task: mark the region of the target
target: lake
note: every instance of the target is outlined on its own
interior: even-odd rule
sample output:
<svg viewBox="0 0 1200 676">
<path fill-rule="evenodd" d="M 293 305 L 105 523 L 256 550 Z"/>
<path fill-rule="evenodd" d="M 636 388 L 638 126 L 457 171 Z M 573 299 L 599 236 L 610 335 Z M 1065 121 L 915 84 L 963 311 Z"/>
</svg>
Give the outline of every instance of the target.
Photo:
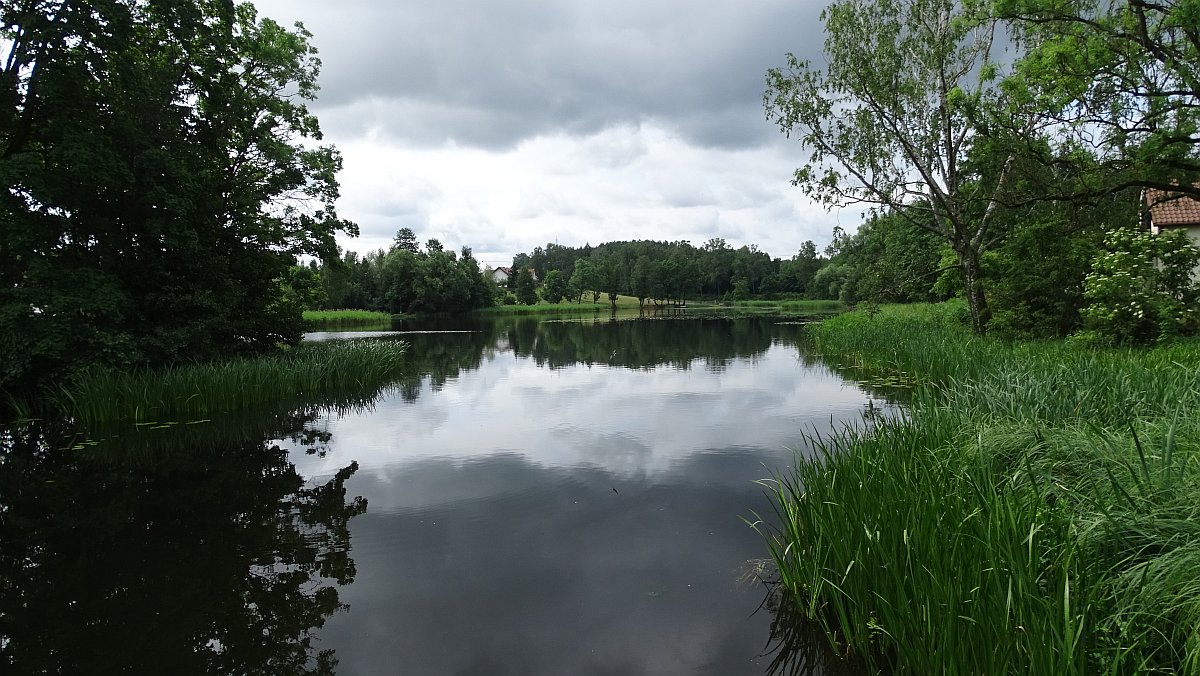
<svg viewBox="0 0 1200 676">
<path fill-rule="evenodd" d="M 787 469 L 807 447 L 806 436 L 859 421 L 878 401 L 805 351 L 802 324 L 780 318 L 683 318 L 610 320 L 604 317 L 563 320 L 515 318 L 404 322 L 369 339 L 407 341 L 413 374 L 368 405 L 279 411 L 220 420 L 80 433 L 48 423 L 4 432 L 0 471 L 0 669 L 7 673 L 522 674 L 850 674 L 807 633 L 781 650 L 772 633 L 777 609 L 753 575 L 766 547 L 747 522 L 772 511 L 758 480 Z M 325 333 L 308 340 L 340 340 L 350 335 Z"/>
</svg>

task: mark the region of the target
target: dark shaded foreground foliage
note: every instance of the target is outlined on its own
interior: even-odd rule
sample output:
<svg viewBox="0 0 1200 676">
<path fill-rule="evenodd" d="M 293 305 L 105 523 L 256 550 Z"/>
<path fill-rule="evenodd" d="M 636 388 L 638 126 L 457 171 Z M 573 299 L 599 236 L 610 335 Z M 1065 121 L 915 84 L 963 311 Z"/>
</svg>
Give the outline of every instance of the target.
<svg viewBox="0 0 1200 676">
<path fill-rule="evenodd" d="M 947 305 L 890 308 L 839 316 L 811 329 L 813 342 L 840 371 L 912 387 L 908 419 L 871 418 L 866 428 L 821 438 L 819 458 L 798 462 L 795 472 L 765 483 L 775 495 L 783 530 L 766 533 L 787 596 L 843 650 L 854 653 L 878 669 L 903 673 L 1200 673 L 1200 423 L 1193 414 L 1200 402 L 1200 343 L 1181 342 L 1147 350 L 1102 350 L 1060 342 L 1011 345 L 971 336 L 960 322 L 961 308 Z"/>
<path fill-rule="evenodd" d="M 224 420 L 185 429 L 149 430 L 127 427 L 117 436 L 95 441 L 41 423 L 0 430 L 0 670 L 7 674 L 333 674 L 337 661 L 332 651 L 319 649 L 316 633 L 330 615 L 342 609 L 337 587 L 353 582 L 356 568 L 350 554 L 348 521 L 366 510 L 363 498 L 347 499 L 345 483 L 358 467 L 353 464 L 313 484 L 306 484 L 275 439 L 289 437 L 319 454 L 329 435 L 304 429 L 316 416 L 315 408 L 243 422 Z"/>
<path fill-rule="evenodd" d="M 96 0 L 86 3 L 0 2 L 6 58 L 0 66 L 0 173 L 7 189 L 0 194 L 0 393 L 24 397 L 85 367 L 130 368 L 262 353 L 300 340 L 300 307 L 281 284 L 299 254 L 336 259 L 335 233 L 358 231 L 335 213 L 341 157 L 334 147 L 317 145 L 322 133 L 304 103 L 316 97 L 319 62 L 302 26 L 289 30 L 257 14 L 252 4 L 210 0 L 150 3 L 127 0 Z"/>
</svg>

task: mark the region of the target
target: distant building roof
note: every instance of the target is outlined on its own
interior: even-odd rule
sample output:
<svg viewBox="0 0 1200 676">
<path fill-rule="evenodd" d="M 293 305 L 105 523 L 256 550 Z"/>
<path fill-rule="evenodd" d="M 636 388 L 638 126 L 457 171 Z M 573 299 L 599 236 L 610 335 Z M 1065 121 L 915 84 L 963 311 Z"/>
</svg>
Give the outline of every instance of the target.
<svg viewBox="0 0 1200 676">
<path fill-rule="evenodd" d="M 1200 201 L 1191 196 L 1149 188 L 1144 191 L 1144 199 L 1147 206 L 1151 225 L 1157 227 L 1185 226 L 1200 225 Z"/>
</svg>

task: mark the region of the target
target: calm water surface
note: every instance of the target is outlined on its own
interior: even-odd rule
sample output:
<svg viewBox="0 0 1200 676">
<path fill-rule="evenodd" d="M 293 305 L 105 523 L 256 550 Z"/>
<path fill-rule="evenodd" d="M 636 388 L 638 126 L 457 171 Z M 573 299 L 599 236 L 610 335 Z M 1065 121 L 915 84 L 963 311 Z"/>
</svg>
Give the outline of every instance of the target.
<svg viewBox="0 0 1200 676">
<path fill-rule="evenodd" d="M 371 339 L 409 341 L 414 374 L 367 406 L 304 409 L 255 418 L 72 437 L 74 451 L 53 453 L 54 429 L 7 434 L 0 481 L 0 662 L 10 673 L 252 673 L 429 674 L 688 674 L 843 673 L 846 669 L 821 651 L 801 651 L 790 664 L 773 664 L 773 604 L 764 605 L 764 586 L 738 581 L 766 549 L 744 519 L 771 511 L 757 480 L 787 468 L 805 447 L 804 434 L 858 421 L 872 397 L 805 354 L 799 325 L 761 318 L 607 321 L 488 320 L 407 324 Z M 342 339 L 339 334 L 313 334 L 309 339 Z"/>
</svg>

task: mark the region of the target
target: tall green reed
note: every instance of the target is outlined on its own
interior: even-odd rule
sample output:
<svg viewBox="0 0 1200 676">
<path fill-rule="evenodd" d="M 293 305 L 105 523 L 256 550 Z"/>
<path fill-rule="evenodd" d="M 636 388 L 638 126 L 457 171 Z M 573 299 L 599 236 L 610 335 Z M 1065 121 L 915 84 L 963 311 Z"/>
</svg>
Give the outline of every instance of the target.
<svg viewBox="0 0 1200 676">
<path fill-rule="evenodd" d="M 395 381 L 403 373 L 406 344 L 396 341 L 354 340 L 306 343 L 287 352 L 267 356 L 130 371 L 92 370 L 80 373 L 62 386 L 52 403 L 85 425 L 116 421 L 153 421 L 202 418 L 219 413 L 259 408 L 271 404 L 317 400 L 358 401 Z"/>
<path fill-rule="evenodd" d="M 303 320 L 306 330 L 315 330 L 345 328 L 360 328 L 369 327 L 390 328 L 393 317 L 390 313 L 364 310 L 310 310 L 303 312 Z"/>
<path fill-rule="evenodd" d="M 798 462 L 795 472 L 764 482 L 773 495 L 780 529 L 763 529 L 786 591 L 841 649 L 860 654 L 876 667 L 908 673 L 1200 673 L 1200 518 L 1200 430 L 1190 414 L 1200 402 L 1196 376 L 1200 343 L 1180 344 L 1148 351 L 1102 351 L 1061 343 L 1012 345 L 972 337 L 958 321 L 958 310 L 953 305 L 886 308 L 877 314 L 852 313 L 813 328 L 813 345 L 846 372 L 861 377 L 902 371 L 920 382 L 908 404 L 909 416 L 816 439 L 817 457 Z"/>
</svg>

